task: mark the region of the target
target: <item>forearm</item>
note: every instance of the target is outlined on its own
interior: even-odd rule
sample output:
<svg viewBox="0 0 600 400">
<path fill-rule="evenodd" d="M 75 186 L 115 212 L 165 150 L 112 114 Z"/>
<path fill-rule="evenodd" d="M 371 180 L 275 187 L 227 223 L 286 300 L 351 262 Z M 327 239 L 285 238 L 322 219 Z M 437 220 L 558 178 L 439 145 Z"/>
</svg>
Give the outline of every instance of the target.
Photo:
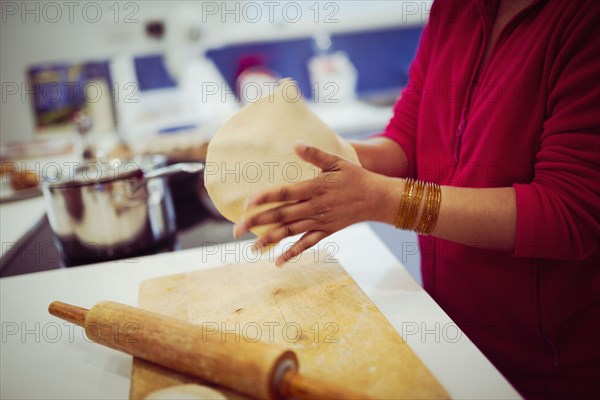
<svg viewBox="0 0 600 400">
<path fill-rule="evenodd" d="M 405 170 L 407 165 L 407 158 L 401 146 L 394 141 L 384 137 L 375 137 L 364 141 L 350 141 L 358 155 L 361 165 L 368 170 L 382 175 L 391 176 L 406 176 Z"/>
<path fill-rule="evenodd" d="M 509 251 L 514 249 L 516 225 L 516 204 L 515 193 L 513 187 L 501 188 L 488 188 L 478 189 L 441 186 L 441 200 L 438 218 L 432 236 L 458 243 L 477 247 Z M 395 224 L 398 210 L 404 187 L 404 180 L 389 178 L 384 178 L 388 181 L 380 184 L 381 192 L 378 196 L 380 204 L 376 205 L 379 211 L 374 219 L 393 225 Z M 413 230 L 420 219 L 424 206 L 424 199 L 415 223 Z"/>
<path fill-rule="evenodd" d="M 316 180 L 307 180 L 299 183 L 278 188 L 251 198 L 246 204 L 247 210 L 269 204 L 275 205 L 256 213 L 251 213 L 235 226 L 234 237 L 240 237 L 254 227 L 273 225 L 272 229 L 261 236 L 256 245 L 261 249 L 270 244 L 279 243 L 283 238 L 300 233 L 305 234 L 277 260 L 278 266 L 332 234 L 355 223 L 365 221 L 378 221 L 425 233 L 462 244 L 509 251 L 514 247 L 516 220 L 516 208 L 515 193 L 512 188 L 478 189 L 433 186 L 411 182 L 411 187 L 406 186 L 407 180 L 368 171 L 355 163 L 318 149 L 297 143 L 295 152 L 304 160 L 319 168 L 322 172 Z M 396 221 L 400 209 L 403 217 Z"/>
</svg>

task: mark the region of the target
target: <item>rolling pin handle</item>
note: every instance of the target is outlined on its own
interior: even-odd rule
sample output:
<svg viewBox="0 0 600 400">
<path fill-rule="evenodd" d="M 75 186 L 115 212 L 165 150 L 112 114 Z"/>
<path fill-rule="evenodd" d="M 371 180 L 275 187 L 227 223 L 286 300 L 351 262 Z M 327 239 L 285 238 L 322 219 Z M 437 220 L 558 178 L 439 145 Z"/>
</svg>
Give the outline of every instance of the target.
<svg viewBox="0 0 600 400">
<path fill-rule="evenodd" d="M 304 376 L 293 370 L 289 370 L 283 377 L 279 389 L 278 398 L 298 400 L 310 400 L 353 399 L 358 399 L 365 400 L 370 398 L 364 394 L 354 392 L 344 388 L 339 387 Z"/>
<path fill-rule="evenodd" d="M 82 327 L 85 327 L 85 322 L 86 316 L 89 310 L 81 307 L 71 305 L 58 301 L 54 301 L 49 305 L 48 310 L 50 314 L 59 318 L 67 321 Z"/>
</svg>

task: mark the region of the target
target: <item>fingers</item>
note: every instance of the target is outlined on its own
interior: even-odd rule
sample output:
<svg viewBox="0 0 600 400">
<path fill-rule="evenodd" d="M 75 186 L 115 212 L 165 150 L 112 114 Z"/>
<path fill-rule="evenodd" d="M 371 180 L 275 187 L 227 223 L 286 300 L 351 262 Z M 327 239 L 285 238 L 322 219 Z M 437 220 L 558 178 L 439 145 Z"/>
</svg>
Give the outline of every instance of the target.
<svg viewBox="0 0 600 400">
<path fill-rule="evenodd" d="M 236 227 L 235 231 L 236 237 L 246 234 L 249 229 L 256 226 L 274 224 L 281 225 L 299 220 L 308 219 L 312 216 L 313 211 L 306 201 L 292 204 L 282 205 L 265 211 L 251 216 L 241 221 Z"/>
<path fill-rule="evenodd" d="M 282 224 L 271 230 L 256 241 L 255 245 L 260 248 L 264 248 L 271 244 L 276 244 L 285 238 L 291 236 L 309 231 L 310 229 L 314 227 L 314 221 L 308 220 L 302 220 L 286 224 Z"/>
<path fill-rule="evenodd" d="M 327 232 L 321 231 L 310 231 L 305 234 L 291 247 L 279 257 L 277 259 L 275 263 L 277 267 L 280 267 L 291 259 L 297 256 L 303 252 L 316 244 L 328 236 Z"/>
<path fill-rule="evenodd" d="M 263 193 L 248 200 L 245 206 L 247 208 L 251 208 L 262 204 L 276 202 L 302 201 L 311 198 L 313 190 L 312 187 L 313 182 L 309 181 L 305 181 L 293 185 L 283 186 L 278 189 Z"/>
<path fill-rule="evenodd" d="M 342 159 L 335 155 L 324 151 L 317 148 L 298 143 L 295 148 L 297 154 L 304 160 L 320 168 L 324 172 L 331 172 L 340 170 L 340 166 L 339 164 Z"/>
</svg>

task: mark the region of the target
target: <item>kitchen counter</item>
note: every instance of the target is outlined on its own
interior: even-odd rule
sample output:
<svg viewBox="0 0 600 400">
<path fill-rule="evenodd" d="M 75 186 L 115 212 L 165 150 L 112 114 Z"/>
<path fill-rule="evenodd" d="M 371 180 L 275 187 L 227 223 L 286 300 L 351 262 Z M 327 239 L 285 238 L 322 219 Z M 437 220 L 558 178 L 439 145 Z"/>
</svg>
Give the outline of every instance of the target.
<svg viewBox="0 0 600 400">
<path fill-rule="evenodd" d="M 217 266 L 238 261 L 239 251 L 246 241 L 151 256 L 0 279 L 0 302 L 2 330 L 0 377 L 1 383 L 0 398 L 46 399 L 51 398 L 76 399 L 127 398 L 132 357 L 89 342 L 82 330 L 47 314 L 47 305 L 55 299 L 89 308 L 100 300 L 112 300 L 135 306 L 139 284 L 145 279 Z M 520 398 L 511 386 L 430 297 L 416 283 L 375 234 L 366 224 L 359 224 L 336 233 L 323 244 L 331 252 L 333 243 L 337 251 L 334 255 L 454 398 Z"/>
</svg>

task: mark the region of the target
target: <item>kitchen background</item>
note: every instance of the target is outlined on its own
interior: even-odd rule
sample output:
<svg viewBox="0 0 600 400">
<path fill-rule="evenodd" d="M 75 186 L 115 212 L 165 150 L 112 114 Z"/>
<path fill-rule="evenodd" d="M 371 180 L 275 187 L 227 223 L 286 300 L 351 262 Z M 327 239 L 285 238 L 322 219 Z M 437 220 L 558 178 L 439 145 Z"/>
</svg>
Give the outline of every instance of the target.
<svg viewBox="0 0 600 400">
<path fill-rule="evenodd" d="M 0 126 L 0 154 L 3 163 L 62 162 L 87 156 L 166 153 L 173 161 L 202 159 L 206 143 L 225 119 L 257 95 L 265 80 L 289 76 L 297 80 L 312 109 L 337 132 L 347 138 L 364 138 L 383 129 L 391 115 L 391 108 L 407 78 L 408 70 L 432 1 L 389 1 L 116 1 L 80 2 L 2 1 L 0 43 L 2 95 Z M 21 256 L 51 239 L 51 231 L 41 212 L 41 220 L 18 216 L 43 207 L 42 203 L 31 203 L 2 177 L 2 277 L 60 266 L 58 260 Z M 202 180 L 174 179 L 170 183 L 177 213 L 178 239 L 175 248 L 190 248 L 207 243 L 231 241 L 231 225 L 220 220 L 199 190 L 189 188 Z M 420 283 L 416 236 L 377 223 L 371 226 Z M 241 84 L 256 90 L 240 92 L 231 89 Z"/>
</svg>

